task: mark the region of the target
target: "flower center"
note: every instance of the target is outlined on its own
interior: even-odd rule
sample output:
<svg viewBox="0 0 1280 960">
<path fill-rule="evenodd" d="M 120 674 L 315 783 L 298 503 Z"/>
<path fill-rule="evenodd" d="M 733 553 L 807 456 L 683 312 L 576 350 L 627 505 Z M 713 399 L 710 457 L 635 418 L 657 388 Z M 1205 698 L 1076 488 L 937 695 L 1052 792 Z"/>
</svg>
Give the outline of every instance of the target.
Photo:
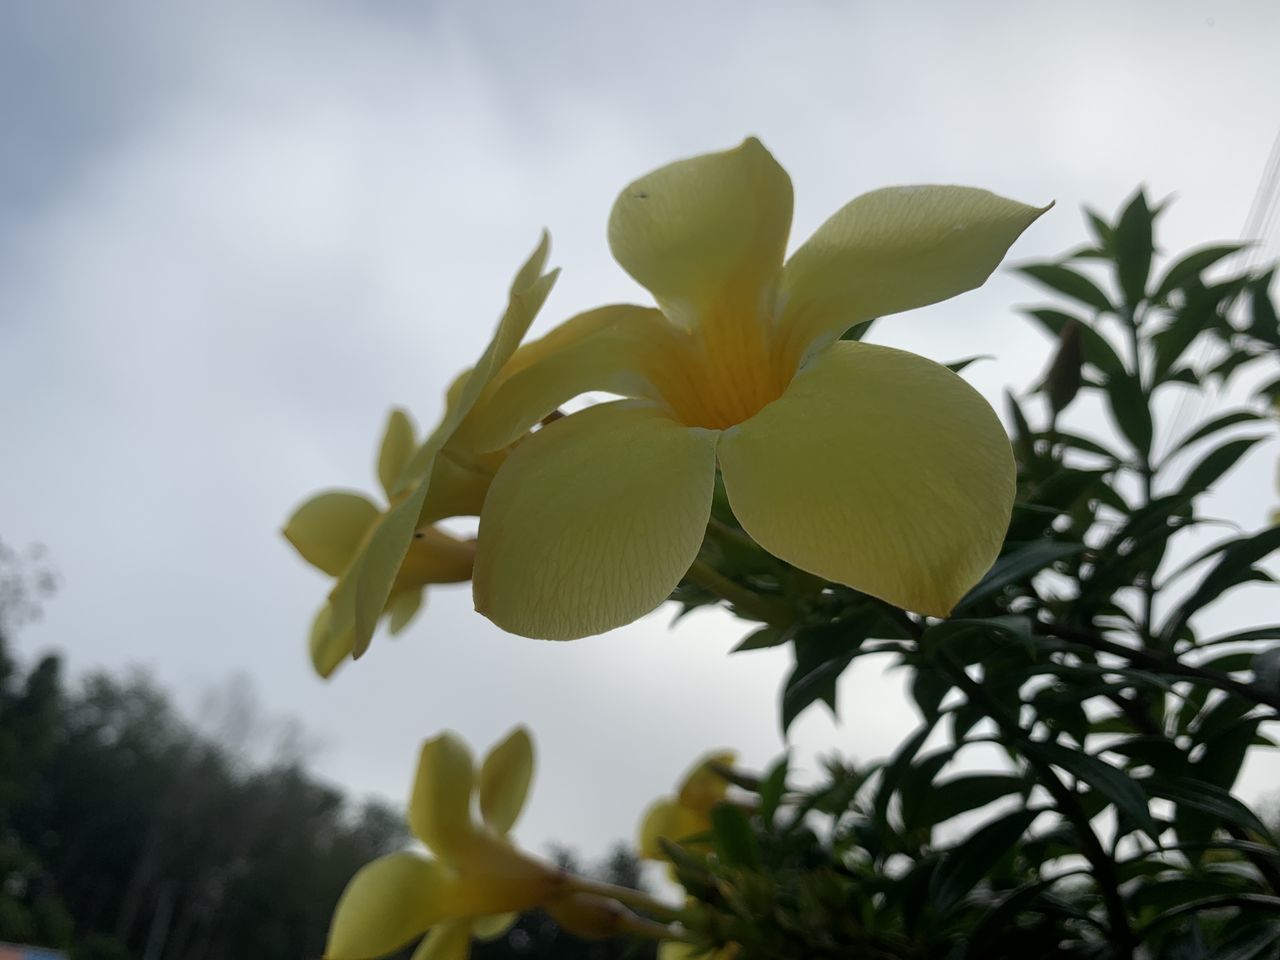
<svg viewBox="0 0 1280 960">
<path fill-rule="evenodd" d="M 680 337 L 678 348 L 669 354 L 670 362 L 659 372 L 659 389 L 677 418 L 687 426 L 725 429 L 745 421 L 781 395 L 794 372 L 783 370 L 767 323 L 757 318 L 744 319 L 736 310 L 702 314 L 695 329 Z"/>
</svg>

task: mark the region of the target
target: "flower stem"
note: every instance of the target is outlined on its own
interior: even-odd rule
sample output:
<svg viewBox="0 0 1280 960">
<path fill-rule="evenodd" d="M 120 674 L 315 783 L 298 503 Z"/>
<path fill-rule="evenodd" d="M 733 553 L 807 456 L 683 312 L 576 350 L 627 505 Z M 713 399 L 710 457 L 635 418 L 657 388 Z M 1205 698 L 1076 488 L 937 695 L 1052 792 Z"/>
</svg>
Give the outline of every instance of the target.
<svg viewBox="0 0 1280 960">
<path fill-rule="evenodd" d="M 614 900 L 656 917 L 672 920 L 677 919 L 681 913 L 680 909 L 663 902 L 642 891 L 609 883 L 571 875 L 568 879 L 570 887 L 576 892 L 593 895 Z M 671 938 L 670 933 L 664 933 L 663 938 Z"/>
<path fill-rule="evenodd" d="M 753 618 L 780 629 L 786 629 L 792 625 L 793 619 L 788 609 L 740 585 L 703 561 L 696 559 L 684 578 L 729 602 Z"/>
</svg>

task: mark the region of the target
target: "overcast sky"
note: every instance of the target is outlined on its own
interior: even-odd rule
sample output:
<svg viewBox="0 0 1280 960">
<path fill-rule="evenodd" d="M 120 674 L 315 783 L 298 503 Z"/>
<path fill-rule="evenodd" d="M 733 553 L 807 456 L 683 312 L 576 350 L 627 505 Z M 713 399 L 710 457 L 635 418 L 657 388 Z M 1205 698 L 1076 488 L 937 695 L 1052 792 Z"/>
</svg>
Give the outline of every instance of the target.
<svg viewBox="0 0 1280 960">
<path fill-rule="evenodd" d="M 1168 249 L 1239 235 L 1280 121 L 1280 6 L 1271 1 L 903 4 L 837 3 L 249 3 L 185 4 L 43 0 L 3 4 L 0 22 L 0 540 L 46 544 L 63 583 L 42 621 L 19 636 L 22 651 L 62 650 L 73 671 L 144 665 L 186 706 L 238 671 L 248 675 L 269 712 L 298 717 L 320 744 L 314 767 L 353 792 L 405 799 L 420 739 L 450 726 L 481 750 L 517 721 L 531 724 L 540 748 L 540 776 L 520 835 L 533 847 L 556 837 L 590 854 L 632 834 L 641 811 L 703 749 L 733 745 L 758 766 L 780 751 L 776 697 L 790 660 L 783 650 L 725 657 L 745 628 L 722 613 L 697 613 L 669 630 L 670 609 L 600 638 L 556 645 L 507 636 L 471 610 L 469 588 L 435 589 L 414 628 L 324 684 L 310 672 L 304 634 L 328 582 L 294 556 L 277 531 L 296 503 L 323 486 L 374 490 L 373 454 L 388 406 L 402 403 L 431 426 L 447 381 L 478 356 L 501 310 L 512 273 L 546 226 L 563 274 L 537 329 L 591 306 L 646 297 L 609 258 L 604 225 L 617 190 L 652 167 L 759 135 L 795 180 L 794 246 L 858 192 L 896 183 L 951 182 L 984 187 L 1029 203 L 1059 202 L 1013 249 L 1013 261 L 1052 256 L 1082 240 L 1081 203 L 1110 212 L 1142 181 L 1157 197 L 1177 192 L 1162 235 Z M 965 374 L 997 404 L 1003 387 L 1026 388 L 1046 363 L 1047 344 L 1012 308 L 1039 295 L 1007 273 L 974 294 L 882 323 L 875 338 L 941 360 L 995 353 Z M 793 730 L 800 760 L 834 747 L 863 760 L 883 755 L 915 721 L 899 676 L 867 661 L 843 680 L 841 724 L 815 708 Z M 1210 507 L 1255 530 L 1274 506 L 1275 443 L 1258 450 Z M 1274 622 L 1274 595 L 1245 592 L 1232 618 Z M 1241 792 L 1256 797 L 1280 767 L 1253 768 Z"/>
</svg>

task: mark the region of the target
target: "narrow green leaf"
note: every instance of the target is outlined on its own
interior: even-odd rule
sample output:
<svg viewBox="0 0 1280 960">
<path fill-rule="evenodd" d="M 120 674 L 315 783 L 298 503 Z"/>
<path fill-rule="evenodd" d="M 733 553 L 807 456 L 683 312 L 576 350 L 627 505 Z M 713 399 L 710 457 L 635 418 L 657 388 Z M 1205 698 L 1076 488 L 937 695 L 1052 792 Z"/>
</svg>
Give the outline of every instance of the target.
<svg viewBox="0 0 1280 960">
<path fill-rule="evenodd" d="M 1183 481 L 1178 496 L 1189 499 L 1205 492 L 1236 464 L 1244 454 L 1264 438 L 1260 436 L 1233 439 L 1226 442 L 1206 455 L 1188 473 Z"/>
<path fill-rule="evenodd" d="M 1205 270 L 1246 246 L 1242 244 L 1226 244 L 1210 246 L 1192 251 L 1173 264 L 1164 274 L 1156 286 L 1152 299 L 1162 303 L 1171 292 L 1189 281 L 1198 279 Z"/>
<path fill-rule="evenodd" d="M 785 753 L 768 772 L 762 782 L 759 790 L 760 802 L 760 815 L 763 822 L 767 825 L 771 824 L 786 790 L 786 783 L 789 770 L 789 755 Z"/>
<path fill-rule="evenodd" d="M 1139 786 L 1123 771 L 1092 755 L 1049 742 L 1036 741 L 1025 744 L 1022 748 L 1028 755 L 1061 768 L 1105 797 L 1154 840 L 1159 836 L 1160 829 L 1151 815 L 1147 797 Z"/>
<path fill-rule="evenodd" d="M 1195 443 L 1229 427 L 1242 423 L 1259 421 L 1266 419 L 1262 415 L 1253 411 L 1241 409 L 1227 412 L 1202 423 L 1199 427 L 1181 439 L 1174 448 L 1173 453 L 1178 452 Z"/>
<path fill-rule="evenodd" d="M 1152 797 L 1163 799 L 1227 820 L 1254 833 L 1267 840 L 1271 840 L 1269 831 L 1259 818 L 1244 804 L 1224 789 L 1192 777 L 1170 777 L 1155 775 L 1140 781 L 1141 787 Z"/>
<path fill-rule="evenodd" d="M 913 801 L 908 809 L 904 799 L 904 824 L 908 830 L 930 827 L 966 812 L 977 809 L 1004 797 L 1025 792 L 1029 785 L 1025 779 L 1018 776 L 998 774 L 974 774 L 957 776 L 931 785 L 929 789 L 913 793 Z"/>
<path fill-rule="evenodd" d="M 1096 283 L 1085 275 L 1060 264 L 1043 263 L 1025 266 L 1017 269 L 1022 273 L 1055 291 L 1084 303 L 1101 312 L 1116 312 L 1106 294 L 1098 287 Z"/>
<path fill-rule="evenodd" d="M 953 613 L 966 609 L 994 596 L 1010 585 L 1026 580 L 1057 562 L 1077 555 L 1085 549 L 1085 545 L 1042 539 L 1018 546 L 1002 555 L 984 577 L 957 605 Z"/>
<path fill-rule="evenodd" d="M 721 860 L 730 866 L 751 869 L 759 868 L 760 853 L 757 841 L 746 814 L 732 803 L 723 802 L 715 805 L 710 812 L 713 844 Z"/>
<path fill-rule="evenodd" d="M 1136 378 L 1125 375 L 1109 377 L 1106 383 L 1106 391 L 1112 416 L 1121 433 L 1126 437 L 1142 457 L 1149 456 L 1153 435 L 1153 424 L 1147 398 Z"/>
<path fill-rule="evenodd" d="M 1166 645 L 1171 644 L 1193 614 L 1222 595 L 1226 590 L 1250 579 L 1253 565 L 1280 547 L 1280 527 L 1271 527 L 1253 536 L 1235 541 L 1224 549 L 1219 560 L 1197 587 L 1176 609 L 1161 632 L 1161 638 Z"/>
<path fill-rule="evenodd" d="M 1012 849 L 1041 812 L 1022 809 L 1005 815 L 984 826 L 958 845 L 947 851 L 933 876 L 931 884 L 931 897 L 938 910 L 945 913 L 971 891 L 1002 859 L 1011 854 Z"/>
<path fill-rule="evenodd" d="M 1145 299 L 1153 251 L 1152 224 L 1153 217 L 1147 203 L 1144 191 L 1140 187 L 1122 213 L 1114 232 L 1114 248 L 1118 283 L 1128 304 L 1133 306 Z"/>
</svg>

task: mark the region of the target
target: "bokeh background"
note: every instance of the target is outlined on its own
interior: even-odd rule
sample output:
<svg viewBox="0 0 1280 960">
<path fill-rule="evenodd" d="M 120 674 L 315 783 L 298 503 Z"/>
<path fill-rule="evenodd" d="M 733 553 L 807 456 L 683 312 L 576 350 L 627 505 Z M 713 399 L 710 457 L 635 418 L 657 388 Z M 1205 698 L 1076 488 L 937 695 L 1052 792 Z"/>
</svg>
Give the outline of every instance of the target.
<svg viewBox="0 0 1280 960">
<path fill-rule="evenodd" d="M 407 406 L 423 428 L 434 424 L 446 384 L 477 357 L 499 315 L 512 273 L 546 226 L 563 275 L 534 332 L 589 306 L 647 296 L 610 260 L 604 226 L 614 196 L 630 179 L 671 160 L 759 136 L 789 171 L 797 187 L 793 247 L 856 193 L 893 183 L 950 182 L 979 186 L 1031 203 L 1058 203 L 1013 249 L 1012 262 L 1050 257 L 1083 241 L 1081 203 L 1111 213 L 1138 184 L 1175 200 L 1161 223 L 1165 250 L 1238 237 L 1258 197 L 1280 121 L 1280 7 L 1273 2 L 871 3 L 274 2 L 179 4 L 45 0 L 0 8 L 0 538 L 10 545 L 44 544 L 61 583 L 40 621 L 16 636 L 20 656 L 60 650 L 72 673 L 142 666 L 201 724 L 243 711 L 298 721 L 288 746 L 345 791 L 404 801 L 420 739 L 450 727 L 481 748 L 521 721 L 536 731 L 540 775 L 519 836 L 533 848 L 559 839 L 592 856 L 632 834 L 642 810 L 703 749 L 736 746 L 747 764 L 765 764 L 783 748 L 776 709 L 786 650 L 726 656 L 745 628 L 724 613 L 696 612 L 671 629 L 671 607 L 607 636 L 558 645 L 507 636 L 472 611 L 467 587 L 435 589 L 415 626 L 324 683 L 310 672 L 305 631 L 328 583 L 294 555 L 277 531 L 297 502 L 323 486 L 374 490 L 374 451 L 389 405 Z M 991 353 L 965 375 L 998 406 L 1003 389 L 1024 390 L 1047 364 L 1049 343 L 1013 309 L 1041 295 L 1005 270 L 976 293 L 879 324 L 872 338 L 944 361 Z M 830 749 L 864 760 L 884 755 L 916 720 L 899 675 L 868 658 L 842 680 L 840 721 L 814 708 L 794 726 L 789 740 L 802 769 Z M 1262 526 L 1275 503 L 1275 444 L 1260 446 L 1208 507 L 1248 530 Z M 1270 761 L 1248 768 L 1239 793 L 1252 800 L 1280 783 L 1280 768 Z M 1264 594 L 1242 591 L 1234 614 L 1270 622 Z M 1084 405 L 1074 413 L 1087 428 L 1109 430 L 1102 412 Z M 1276 254 L 1274 223 L 1265 224 L 1257 259 Z M 273 733 L 248 742 L 265 757 L 283 741 Z M 1197 412 L 1171 407 L 1163 430 Z"/>
</svg>

